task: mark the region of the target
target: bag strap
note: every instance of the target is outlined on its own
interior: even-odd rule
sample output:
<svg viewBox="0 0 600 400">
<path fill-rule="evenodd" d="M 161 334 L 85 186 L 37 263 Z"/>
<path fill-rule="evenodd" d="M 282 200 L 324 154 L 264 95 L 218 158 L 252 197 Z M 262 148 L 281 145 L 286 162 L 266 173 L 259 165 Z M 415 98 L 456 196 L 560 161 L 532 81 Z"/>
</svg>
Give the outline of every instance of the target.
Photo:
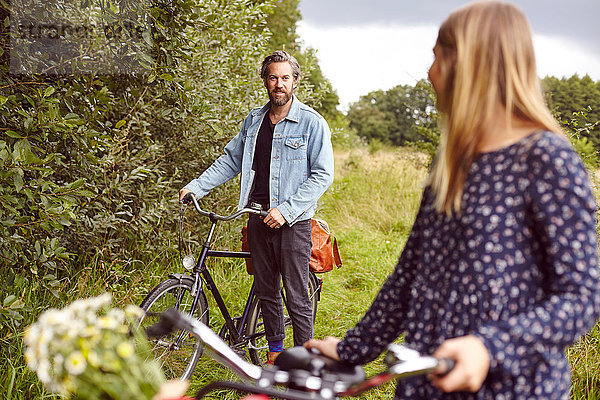
<svg viewBox="0 0 600 400">
<path fill-rule="evenodd" d="M 340 257 L 338 248 L 337 244 L 337 240 L 334 236 L 333 241 L 333 248 L 334 262 L 335 264 L 338 268 L 342 267 L 342 262 Z"/>
</svg>

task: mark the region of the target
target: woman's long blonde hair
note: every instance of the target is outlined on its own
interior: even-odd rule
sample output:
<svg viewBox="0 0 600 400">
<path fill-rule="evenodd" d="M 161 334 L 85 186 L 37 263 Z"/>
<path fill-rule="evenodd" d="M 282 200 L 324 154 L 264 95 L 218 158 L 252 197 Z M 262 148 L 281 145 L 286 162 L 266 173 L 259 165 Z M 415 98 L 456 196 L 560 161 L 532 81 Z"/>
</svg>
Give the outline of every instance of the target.
<svg viewBox="0 0 600 400">
<path fill-rule="evenodd" d="M 506 111 L 507 127 L 515 117 L 527 121 L 543 129 L 561 133 L 560 127 L 545 104 L 536 70 L 535 57 L 529 24 L 523 13 L 513 5 L 496 1 L 483 1 L 470 4 L 453 12 L 440 27 L 437 42 L 439 51 L 437 55 L 445 82 L 445 90 L 438 95 L 437 107 L 442 119 L 442 134 L 439 151 L 428 181 L 435 195 L 434 205 L 438 211 L 451 215 L 453 211 L 459 213 L 463 186 L 469 169 L 476 156 L 483 134 L 491 129 L 493 117 L 503 105 Z"/>
</svg>

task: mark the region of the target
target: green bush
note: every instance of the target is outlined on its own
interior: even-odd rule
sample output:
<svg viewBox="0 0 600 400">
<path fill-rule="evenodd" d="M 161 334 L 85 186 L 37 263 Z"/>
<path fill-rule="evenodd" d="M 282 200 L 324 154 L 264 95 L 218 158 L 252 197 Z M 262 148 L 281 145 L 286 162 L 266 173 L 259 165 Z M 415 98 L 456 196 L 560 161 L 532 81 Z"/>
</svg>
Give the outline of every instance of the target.
<svg viewBox="0 0 600 400">
<path fill-rule="evenodd" d="M 562 123 L 567 133 L 574 148 L 582 158 L 587 168 L 591 170 L 598 167 L 598 152 L 597 147 L 594 143 L 592 138 L 594 129 L 600 124 L 600 121 L 590 121 L 591 115 L 591 107 L 589 106 L 584 109 L 573 113 L 569 119 L 559 119 Z"/>
<path fill-rule="evenodd" d="M 355 130 L 349 127 L 349 123 L 347 119 L 343 114 L 340 113 L 333 118 L 329 118 L 328 122 L 332 133 L 332 143 L 334 148 L 345 149 L 349 149 L 363 147 L 366 145 L 366 140 L 358 135 Z"/>
<path fill-rule="evenodd" d="M 11 76 L 5 63 L 0 71 L 0 125 L 4 127 L 0 144 L 0 178 L 2 230 L 0 249 L 2 267 L 21 265 L 20 271 L 37 276 L 59 272 L 75 258 L 87 260 L 99 255 L 104 258 L 131 257 L 127 252 L 152 253 L 164 243 L 150 240 L 145 246 L 134 246 L 137 242 L 165 235 L 155 235 L 165 229 L 165 217 L 173 215 L 175 191 L 213 160 L 227 140 L 236 132 L 243 117 L 261 94 L 260 82 L 255 76 L 257 62 L 264 51 L 265 35 L 261 7 L 242 2 L 227 5 L 217 1 L 205 2 L 199 5 L 183 0 L 162 9 L 155 7 L 149 10 L 155 22 L 152 36 L 154 65 L 149 65 L 146 76 L 97 76 L 91 75 L 33 76 Z"/>
<path fill-rule="evenodd" d="M 0 385 L 17 397 L 41 397 L 40 389 L 23 370 L 20 340 L 23 327 L 33 321 L 42 310 L 53 305 L 62 305 L 66 300 L 107 291 L 124 290 L 115 296 L 122 302 L 135 288 L 141 274 L 157 257 L 167 259 L 176 246 L 174 222 L 177 211 L 176 192 L 215 159 L 226 142 L 237 132 L 243 118 L 264 96 L 260 80 L 257 76 L 257 66 L 266 52 L 265 45 L 268 35 L 264 21 L 265 4 L 243 1 L 230 3 L 211 0 L 199 2 L 185 0 L 155 4 L 146 10 L 152 19 L 150 59 L 141 60 L 146 72 L 126 75 L 62 74 L 56 75 L 13 75 L 9 69 L 9 55 L 27 64 L 33 55 L 26 52 L 11 52 L 8 25 L 0 27 L 3 63 L 0 67 L 0 259 L 0 292 L 0 355 L 2 362 Z M 128 17 L 113 3 L 100 18 L 121 23 Z M 220 190 L 215 193 L 232 203 L 235 190 Z M 66 1 L 55 6 L 70 8 Z M 3 7 L 4 16 L 10 11 Z"/>
</svg>

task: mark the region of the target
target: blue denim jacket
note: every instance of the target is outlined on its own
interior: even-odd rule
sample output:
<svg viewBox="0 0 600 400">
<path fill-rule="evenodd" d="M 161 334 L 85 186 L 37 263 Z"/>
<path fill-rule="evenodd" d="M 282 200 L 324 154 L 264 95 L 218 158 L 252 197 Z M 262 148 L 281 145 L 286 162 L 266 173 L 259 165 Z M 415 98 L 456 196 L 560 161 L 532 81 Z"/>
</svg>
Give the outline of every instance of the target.
<svg viewBox="0 0 600 400">
<path fill-rule="evenodd" d="M 311 108 L 303 104 L 294 96 L 288 115 L 276 125 L 273 135 L 270 169 L 270 207 L 277 207 L 290 226 L 298 221 L 308 219 L 314 216 L 318 199 L 333 182 L 334 164 L 330 130 L 324 118 Z M 241 173 L 240 197 L 238 208 L 247 206 L 254 176 L 252 168 L 256 140 L 260 126 L 270 107 L 268 102 L 264 107 L 252 110 L 246 118 L 240 131 L 226 146 L 222 155 L 196 179 L 184 187 L 202 198 L 211 190 Z"/>
</svg>

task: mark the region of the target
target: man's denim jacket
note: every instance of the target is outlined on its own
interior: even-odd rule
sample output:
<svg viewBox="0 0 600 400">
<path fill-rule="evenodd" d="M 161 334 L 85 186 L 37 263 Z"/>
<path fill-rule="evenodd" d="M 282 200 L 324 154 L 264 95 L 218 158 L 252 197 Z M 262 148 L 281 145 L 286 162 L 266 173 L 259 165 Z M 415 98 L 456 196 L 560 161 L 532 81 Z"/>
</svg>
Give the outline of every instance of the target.
<svg viewBox="0 0 600 400">
<path fill-rule="evenodd" d="M 333 182 L 334 172 L 334 164 L 330 130 L 324 118 L 315 111 L 302 103 L 294 96 L 288 115 L 274 127 L 270 168 L 270 207 L 277 207 L 290 226 L 298 221 L 311 218 L 315 213 L 318 199 Z M 241 173 L 240 197 L 238 208 L 247 206 L 254 176 L 252 168 L 257 135 L 263 119 L 268 116 L 269 102 L 265 106 L 252 110 L 245 120 L 240 132 L 227 144 L 222 155 L 196 179 L 184 186 L 199 197 L 203 197 L 211 190 Z"/>
</svg>

